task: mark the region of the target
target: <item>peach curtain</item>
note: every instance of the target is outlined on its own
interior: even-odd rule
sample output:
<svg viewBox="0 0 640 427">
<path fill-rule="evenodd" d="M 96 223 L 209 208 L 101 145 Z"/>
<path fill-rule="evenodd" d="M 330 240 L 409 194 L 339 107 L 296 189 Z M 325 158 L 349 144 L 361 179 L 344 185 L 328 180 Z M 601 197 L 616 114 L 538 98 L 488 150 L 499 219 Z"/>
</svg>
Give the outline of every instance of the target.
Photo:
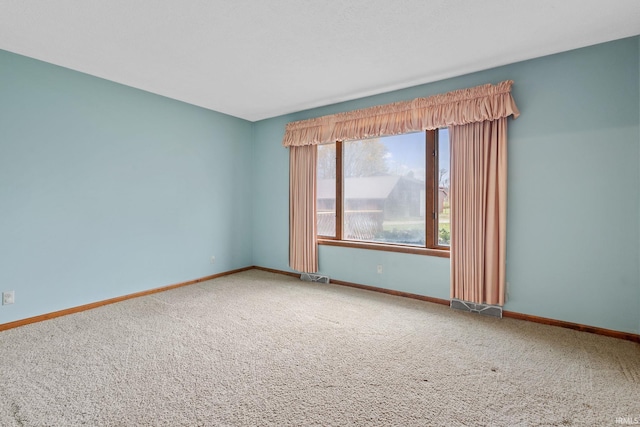
<svg viewBox="0 0 640 427">
<path fill-rule="evenodd" d="M 506 204 L 507 180 L 507 117 L 495 120 L 450 127 L 451 173 L 450 199 L 451 205 L 451 297 L 472 302 L 504 306 L 505 282 Z"/>
<path fill-rule="evenodd" d="M 289 213 L 290 217 L 289 224 L 290 233 L 289 254 L 289 263 L 291 268 L 298 271 L 310 273 L 316 272 L 318 268 L 317 257 L 316 208 L 316 171 L 317 147 L 312 145 L 290 148 L 290 188 Z"/>
<path fill-rule="evenodd" d="M 283 142 L 284 147 L 313 145 L 360 139 L 428 130 L 451 126 L 491 120 L 512 115 L 516 117 L 520 114 L 510 94 L 513 81 L 504 81 L 496 85 L 489 84 L 411 100 L 294 122 L 287 124 Z"/>
<path fill-rule="evenodd" d="M 316 144 L 353 140 L 447 127 L 451 127 L 457 135 L 459 153 L 472 148 L 462 148 L 468 136 L 477 132 L 483 136 L 485 131 L 465 131 L 513 115 L 515 119 L 519 113 L 511 94 L 512 81 L 508 80 L 495 85 L 488 84 L 438 95 L 288 123 L 282 144 L 290 150 L 290 265 L 293 269 L 304 272 L 317 272 L 317 245 L 315 212 Z M 451 219 L 462 230 L 457 232 L 458 240 L 452 240 L 452 296 L 471 301 L 483 299 L 490 303 L 503 304 L 504 272 L 504 212 L 505 194 L 474 187 L 476 179 L 468 175 L 475 170 L 475 164 L 490 160 L 475 160 L 471 157 L 458 168 L 458 175 L 466 178 L 466 184 L 458 190 L 459 198 L 470 197 L 471 203 L 452 201 L 452 207 L 460 202 L 466 215 Z M 499 175 L 506 192 L 506 177 L 500 172 L 488 172 L 483 170 L 478 173 Z M 503 218 L 497 224 L 487 218 L 495 215 Z M 484 226 L 484 240 L 480 241 L 482 221 L 487 222 Z M 495 237 L 485 238 L 494 231 L 502 233 Z M 477 258 L 488 259 L 484 264 L 478 264 Z M 506 176 L 506 153 L 502 159 Z M 477 179 L 483 182 L 494 178 L 486 177 Z M 474 234 L 466 231 L 470 227 L 478 232 Z M 483 286 L 478 290 L 471 291 L 472 286 Z M 452 174 L 452 185 L 459 178 Z M 490 196 L 498 199 L 499 203 L 492 199 L 481 199 Z M 498 287 L 484 285 L 496 282 Z M 506 124 L 504 145 L 506 151 Z M 483 279 L 475 278 L 478 273 Z M 466 211 L 483 208 L 479 211 Z M 492 267 L 486 267 L 487 261 Z"/>
</svg>

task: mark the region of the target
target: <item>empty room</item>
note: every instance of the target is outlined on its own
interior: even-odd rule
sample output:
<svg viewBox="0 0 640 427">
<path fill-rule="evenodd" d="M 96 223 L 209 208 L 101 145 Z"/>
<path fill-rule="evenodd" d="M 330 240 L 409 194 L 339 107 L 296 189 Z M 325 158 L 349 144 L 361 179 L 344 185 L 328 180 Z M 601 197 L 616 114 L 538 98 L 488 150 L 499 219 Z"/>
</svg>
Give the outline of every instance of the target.
<svg viewBox="0 0 640 427">
<path fill-rule="evenodd" d="M 0 0 L 0 426 L 344 426 L 547 426 L 640 424 L 640 3 L 636 0 L 488 0 L 181 1 Z"/>
</svg>

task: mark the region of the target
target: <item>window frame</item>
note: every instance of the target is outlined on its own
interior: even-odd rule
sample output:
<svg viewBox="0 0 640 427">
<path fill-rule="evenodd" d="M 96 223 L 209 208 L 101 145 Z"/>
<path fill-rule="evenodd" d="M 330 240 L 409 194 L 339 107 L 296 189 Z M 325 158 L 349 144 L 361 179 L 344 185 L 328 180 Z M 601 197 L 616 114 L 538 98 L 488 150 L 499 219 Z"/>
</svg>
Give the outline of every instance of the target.
<svg viewBox="0 0 640 427">
<path fill-rule="evenodd" d="M 317 235 L 317 242 L 321 245 L 347 247 L 364 249 L 425 255 L 450 258 L 450 246 L 438 245 L 438 197 L 439 191 L 438 172 L 438 129 L 425 131 L 425 166 L 426 171 L 425 188 L 425 225 L 426 237 L 425 246 L 418 246 L 394 243 L 366 242 L 342 239 L 344 202 L 343 197 L 343 141 L 336 141 L 335 154 L 336 167 L 335 236 L 329 236 Z"/>
</svg>

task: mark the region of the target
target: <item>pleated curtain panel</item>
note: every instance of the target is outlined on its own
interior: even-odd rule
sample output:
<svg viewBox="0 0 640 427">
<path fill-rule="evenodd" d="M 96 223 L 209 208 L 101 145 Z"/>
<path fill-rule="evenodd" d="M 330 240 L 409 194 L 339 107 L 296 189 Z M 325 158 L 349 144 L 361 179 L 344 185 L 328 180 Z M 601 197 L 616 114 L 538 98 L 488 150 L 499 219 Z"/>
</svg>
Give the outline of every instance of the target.
<svg viewBox="0 0 640 427">
<path fill-rule="evenodd" d="M 316 272 L 318 268 L 317 243 L 317 226 L 316 215 L 317 145 L 308 145 L 306 146 L 291 146 L 289 159 L 290 169 L 289 214 L 290 243 L 289 248 L 289 263 L 293 269 L 303 272 Z"/>
<path fill-rule="evenodd" d="M 318 267 L 315 206 L 316 200 L 316 169 L 317 145 L 339 141 L 355 140 L 449 127 L 451 150 L 451 297 L 471 302 L 504 305 L 505 282 L 505 254 L 507 167 L 507 116 L 519 117 L 519 112 L 511 95 L 512 81 L 505 81 L 495 85 L 489 84 L 442 94 L 295 122 L 287 124 L 282 144 L 290 149 L 290 267 L 301 272 L 316 272 Z"/>
</svg>

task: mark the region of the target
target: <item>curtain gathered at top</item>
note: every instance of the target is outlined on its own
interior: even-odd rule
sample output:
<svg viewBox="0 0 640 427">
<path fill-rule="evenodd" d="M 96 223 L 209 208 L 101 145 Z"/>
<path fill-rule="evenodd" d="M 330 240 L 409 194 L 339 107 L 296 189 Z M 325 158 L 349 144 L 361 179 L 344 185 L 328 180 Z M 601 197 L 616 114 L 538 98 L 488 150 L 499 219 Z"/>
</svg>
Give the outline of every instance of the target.
<svg viewBox="0 0 640 427">
<path fill-rule="evenodd" d="M 399 102 L 294 122 L 287 124 L 283 141 L 284 147 L 315 145 L 340 141 L 354 140 L 441 128 L 491 120 L 512 115 L 516 118 L 519 112 L 511 95 L 511 87 L 514 81 L 505 81 L 495 85 L 489 84 L 408 101 Z"/>
<path fill-rule="evenodd" d="M 282 144 L 290 149 L 290 266 L 297 271 L 314 272 L 318 269 L 315 201 L 317 144 L 321 144 L 400 134 L 448 127 L 450 131 L 451 145 L 451 297 L 477 303 L 504 305 L 505 270 L 507 158 L 506 151 L 506 117 L 518 118 L 519 112 L 511 95 L 512 80 L 493 85 L 489 84 L 437 95 L 289 123 L 286 128 Z"/>
</svg>

